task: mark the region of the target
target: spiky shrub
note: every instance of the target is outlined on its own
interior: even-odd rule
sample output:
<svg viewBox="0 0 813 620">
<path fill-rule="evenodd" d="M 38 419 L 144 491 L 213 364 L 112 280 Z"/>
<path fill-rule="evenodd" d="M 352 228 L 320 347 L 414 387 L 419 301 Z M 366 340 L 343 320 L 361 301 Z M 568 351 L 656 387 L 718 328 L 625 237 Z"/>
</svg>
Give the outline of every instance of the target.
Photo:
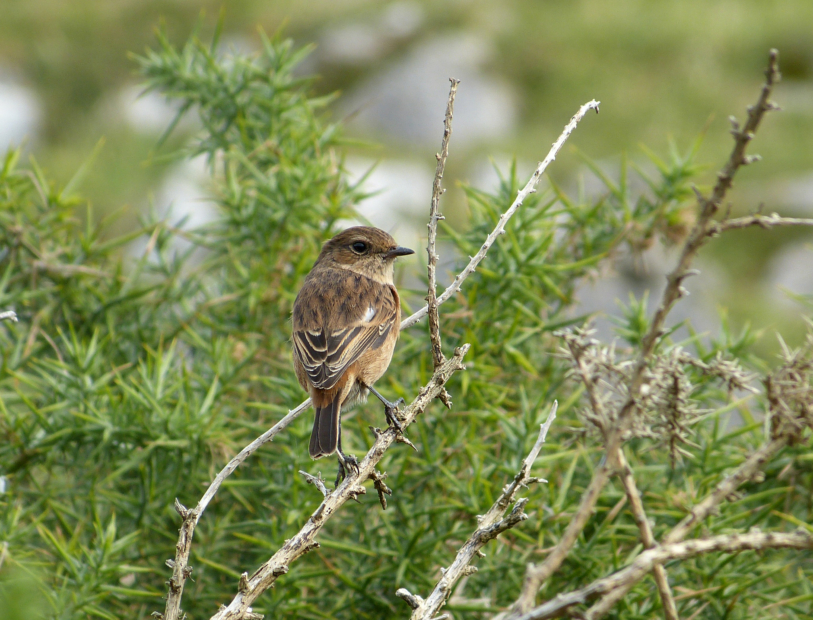
<svg viewBox="0 0 813 620">
<path fill-rule="evenodd" d="M 161 608 L 178 526 L 173 499 L 193 505 L 225 460 L 303 399 L 289 360 L 289 315 L 296 291 L 322 244 L 361 195 L 343 179 L 337 128 L 322 121 L 323 99 L 314 99 L 292 70 L 305 53 L 280 38 L 265 39 L 256 56 L 220 56 L 193 37 L 180 51 L 161 36 L 158 48 L 137 59 L 148 85 L 180 103 L 180 114 L 195 113 L 204 128 L 186 154 L 207 156 L 219 220 L 184 237 L 193 248 L 180 250 L 172 223 L 146 221 L 137 232 L 111 239 L 89 213 L 79 219 L 72 183 L 60 191 L 35 164 L 20 166 L 18 150 L 7 154 L 0 177 L 0 309 L 15 307 L 22 321 L 0 326 L 0 475 L 0 601 L 9 617 L 102 618 L 144 617 Z M 420 452 L 398 445 L 381 463 L 395 494 L 384 512 L 372 492 L 335 516 L 319 540 L 322 547 L 295 564 L 253 611 L 276 617 L 388 618 L 407 613 L 395 588 L 426 593 L 526 455 L 550 401 L 560 399 L 559 417 L 536 469 L 549 483 L 529 489 L 531 519 L 501 536 L 446 609 L 482 618 L 516 600 L 527 561 L 539 562 L 567 527 L 600 456 L 600 433 L 623 394 L 623 379 L 648 327 L 645 307 L 633 300 L 618 331 L 623 342 L 614 348 L 596 341 L 572 311 L 576 287 L 622 248 L 638 251 L 659 236 L 681 240 L 696 170 L 693 151 L 660 164 L 646 196 L 632 196 L 625 167 L 599 200 L 574 199 L 557 187 L 531 196 L 459 296 L 442 307 L 444 346 L 472 343 L 467 369 L 452 381 L 453 410 L 434 405 L 409 432 Z M 749 335 L 725 334 L 719 341 L 661 338 L 648 363 L 652 386 L 628 433 L 630 466 L 646 476 L 639 484 L 658 536 L 761 442 L 765 397 L 741 390 L 757 383 L 742 366 L 764 373 L 764 365 L 748 356 Z M 250 572 L 299 529 L 322 498 L 295 473 L 334 467 L 307 459 L 308 416 L 304 416 L 247 462 L 226 482 L 196 531 L 183 609 L 193 618 L 208 617 L 231 598 L 242 571 Z M 810 352 L 787 352 L 780 368 L 765 378 L 769 403 L 786 421 L 773 428 L 799 436 L 700 529 L 708 535 L 757 527 L 777 530 L 810 522 L 811 470 L 800 411 L 810 411 Z M 695 558 L 669 568 L 670 581 L 688 596 L 678 600 L 680 613 L 703 618 L 751 618 L 755 609 L 777 618 L 810 614 L 810 555 L 774 551 Z M 624 490 L 611 480 L 567 561 L 541 591 L 545 599 L 609 573 L 641 549 L 636 524 L 623 505 Z M 511 169 L 494 195 L 466 187 L 471 222 L 444 228 L 462 256 L 473 254 L 518 190 L 517 170 Z M 430 377 L 432 364 L 426 335 L 419 327 L 404 333 L 381 390 L 409 398 Z M 660 604 L 644 581 L 617 608 L 618 618 L 651 618 Z M 359 454 L 371 441 L 368 410 L 345 421 L 347 448 Z M 596 383 L 606 420 L 587 404 L 584 377 Z M 121 249 L 139 236 L 147 240 L 144 254 L 128 259 Z M 745 423 L 726 424 L 733 409 Z"/>
</svg>

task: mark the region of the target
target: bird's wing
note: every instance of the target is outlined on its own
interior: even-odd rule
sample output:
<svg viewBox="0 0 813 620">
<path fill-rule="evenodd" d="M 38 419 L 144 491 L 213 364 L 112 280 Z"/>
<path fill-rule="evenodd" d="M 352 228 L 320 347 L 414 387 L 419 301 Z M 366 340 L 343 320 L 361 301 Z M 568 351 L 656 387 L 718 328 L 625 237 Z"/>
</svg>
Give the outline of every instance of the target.
<svg viewBox="0 0 813 620">
<path fill-rule="evenodd" d="M 376 283 L 370 294 L 361 296 L 356 304 L 342 304 L 327 311 L 318 312 L 319 318 L 307 324 L 299 316 L 296 304 L 294 310 L 293 351 L 296 357 L 303 367 L 313 386 L 319 389 L 328 390 L 334 387 L 349 366 L 355 362 L 366 350 L 379 348 L 385 341 L 393 328 L 397 315 L 396 301 L 390 287 Z M 344 315 L 344 322 L 336 319 Z"/>
</svg>

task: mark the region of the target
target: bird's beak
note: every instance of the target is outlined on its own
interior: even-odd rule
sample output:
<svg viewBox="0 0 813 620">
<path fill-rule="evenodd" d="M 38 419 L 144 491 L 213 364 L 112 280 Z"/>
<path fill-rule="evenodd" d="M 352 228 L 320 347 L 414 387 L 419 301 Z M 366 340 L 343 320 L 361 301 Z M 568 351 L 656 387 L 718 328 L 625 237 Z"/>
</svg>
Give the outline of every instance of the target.
<svg viewBox="0 0 813 620">
<path fill-rule="evenodd" d="M 404 247 L 398 246 L 384 253 L 384 257 L 388 259 L 403 256 L 414 254 L 414 250 Z"/>
</svg>

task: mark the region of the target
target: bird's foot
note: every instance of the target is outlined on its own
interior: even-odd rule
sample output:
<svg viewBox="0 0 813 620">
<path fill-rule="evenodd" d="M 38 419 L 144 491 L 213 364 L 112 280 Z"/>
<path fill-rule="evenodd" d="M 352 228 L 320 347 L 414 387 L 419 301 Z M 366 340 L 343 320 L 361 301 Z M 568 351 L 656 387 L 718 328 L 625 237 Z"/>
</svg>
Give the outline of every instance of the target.
<svg viewBox="0 0 813 620">
<path fill-rule="evenodd" d="M 404 404 L 405 400 L 401 397 L 394 402 L 390 402 L 376 390 L 371 386 L 367 386 L 371 393 L 377 397 L 385 406 L 385 416 L 390 425 L 396 428 L 399 433 L 403 434 L 403 428 L 400 423 L 395 414 L 396 411 L 400 405 Z"/>
<path fill-rule="evenodd" d="M 396 416 L 396 412 L 399 406 L 405 403 L 404 398 L 400 398 L 394 402 L 385 401 L 385 416 L 390 425 L 396 428 L 399 433 L 403 434 L 403 428 Z"/>
<path fill-rule="evenodd" d="M 354 455 L 345 454 L 339 450 L 338 455 L 338 471 L 334 487 L 335 488 L 345 479 L 347 475 L 352 473 L 359 474 L 359 463 L 357 459 Z"/>
</svg>

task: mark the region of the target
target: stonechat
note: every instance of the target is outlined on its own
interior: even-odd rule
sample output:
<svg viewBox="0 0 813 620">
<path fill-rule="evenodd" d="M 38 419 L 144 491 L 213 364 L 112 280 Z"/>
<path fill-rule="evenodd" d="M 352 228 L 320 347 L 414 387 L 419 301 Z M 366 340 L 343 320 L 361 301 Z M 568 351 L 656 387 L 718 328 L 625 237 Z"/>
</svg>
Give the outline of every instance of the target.
<svg viewBox="0 0 813 620">
<path fill-rule="evenodd" d="M 351 455 L 344 454 L 341 448 L 341 411 L 367 398 L 370 391 L 384 403 L 387 419 L 395 426 L 401 428 L 393 414 L 398 403 L 388 402 L 372 385 L 383 375 L 391 361 L 401 322 L 400 299 L 393 282 L 393 265 L 396 257 L 414 254 L 413 250 L 399 246 L 388 233 L 373 227 L 354 227 L 341 232 L 326 243 L 296 298 L 293 308 L 293 362 L 298 381 L 310 395 L 316 412 L 308 452 L 314 460 L 338 452 L 339 468 L 336 484 L 345 477 L 348 468 L 357 469 L 357 460 Z"/>
</svg>

